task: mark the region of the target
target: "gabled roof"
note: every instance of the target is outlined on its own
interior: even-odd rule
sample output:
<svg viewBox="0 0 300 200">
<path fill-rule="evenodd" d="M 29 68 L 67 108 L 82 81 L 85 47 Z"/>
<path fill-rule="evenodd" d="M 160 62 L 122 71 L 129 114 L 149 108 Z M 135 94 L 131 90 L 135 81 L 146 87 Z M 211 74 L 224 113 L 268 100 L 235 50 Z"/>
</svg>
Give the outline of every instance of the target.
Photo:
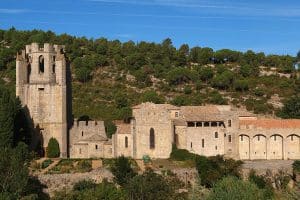
<svg viewBox="0 0 300 200">
<path fill-rule="evenodd" d="M 209 105 L 207 106 L 182 106 L 181 109 L 181 114 L 184 120 L 187 121 L 222 121 L 223 119 L 221 115 L 220 115 L 221 113 L 217 106 Z"/>
</svg>

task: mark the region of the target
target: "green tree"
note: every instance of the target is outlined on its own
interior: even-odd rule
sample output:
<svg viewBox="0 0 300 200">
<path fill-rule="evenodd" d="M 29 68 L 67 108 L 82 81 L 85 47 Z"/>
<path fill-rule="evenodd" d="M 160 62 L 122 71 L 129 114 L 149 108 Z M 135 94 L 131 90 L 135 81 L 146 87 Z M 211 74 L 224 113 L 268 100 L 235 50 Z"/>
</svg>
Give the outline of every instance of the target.
<svg viewBox="0 0 300 200">
<path fill-rule="evenodd" d="M 232 159 L 225 159 L 223 158 L 225 157 L 217 155 L 219 156 L 208 157 L 202 156 L 197 156 L 196 159 L 196 167 L 198 171 L 200 179 L 201 179 L 201 184 L 207 187 L 211 187 L 219 180 L 226 176 L 234 176 L 239 177 L 240 175 L 240 170 L 242 163 L 241 161 L 236 161 Z"/>
<path fill-rule="evenodd" d="M 8 90 L 4 90 L 0 91 L 0 147 L 9 147 L 13 145 L 14 129 L 15 108 L 15 106 L 10 94 Z"/>
<path fill-rule="evenodd" d="M 0 147 L 0 199 L 19 199 L 23 194 L 27 184 L 28 180 L 28 172 L 26 164 L 25 166 L 26 153 L 26 149 L 23 148 L 23 145 L 14 149 L 9 148 L 11 147 Z M 23 156 L 25 152 L 25 157 Z"/>
<path fill-rule="evenodd" d="M 123 156 L 120 156 L 114 160 L 114 162 L 111 168 L 111 172 L 113 173 L 115 182 L 120 185 L 123 186 L 125 186 L 135 175 L 136 177 L 136 173 L 131 166 L 131 161 L 127 158 Z"/>
<path fill-rule="evenodd" d="M 106 120 L 105 123 L 106 135 L 108 138 L 112 138 L 112 135 L 115 134 L 115 133 L 117 129 L 116 125 L 111 121 L 110 120 Z"/>
<path fill-rule="evenodd" d="M 144 102 L 152 102 L 156 104 L 164 103 L 164 101 L 163 97 L 159 96 L 154 90 L 152 90 L 144 92 L 141 98 L 141 101 Z"/>
<path fill-rule="evenodd" d="M 50 158 L 56 158 L 60 156 L 60 149 L 58 141 L 54 138 L 50 138 L 49 143 L 48 141 L 47 152 L 47 156 Z"/>
<path fill-rule="evenodd" d="M 171 179 L 170 181 L 166 180 L 162 175 L 157 174 L 150 170 L 149 170 L 140 175 L 136 176 L 129 182 L 127 187 L 126 188 L 131 199 L 140 200 L 171 200 L 175 199 L 182 200 L 186 199 L 183 193 L 181 195 L 177 193 L 176 189 L 179 189 L 178 186 L 180 187 L 179 181 L 178 180 L 175 184 Z"/>
<path fill-rule="evenodd" d="M 217 182 L 215 186 L 213 188 L 211 193 L 208 198 L 208 200 L 220 200 L 218 199 L 227 200 L 231 200 L 235 199 L 244 200 L 261 200 L 265 199 L 264 196 L 263 191 L 259 189 L 256 185 L 247 181 L 244 181 L 239 179 L 235 177 L 226 177 L 221 180 L 221 181 Z"/>
<path fill-rule="evenodd" d="M 292 96 L 292 97 L 286 100 L 282 109 L 278 114 L 280 117 L 285 118 L 293 118 L 300 119 L 300 96 Z"/>
<path fill-rule="evenodd" d="M 236 80 L 234 83 L 234 87 L 236 91 L 241 91 L 243 92 L 248 90 L 249 88 L 249 84 L 248 80 L 244 79 L 239 79 L 241 80 Z"/>
</svg>

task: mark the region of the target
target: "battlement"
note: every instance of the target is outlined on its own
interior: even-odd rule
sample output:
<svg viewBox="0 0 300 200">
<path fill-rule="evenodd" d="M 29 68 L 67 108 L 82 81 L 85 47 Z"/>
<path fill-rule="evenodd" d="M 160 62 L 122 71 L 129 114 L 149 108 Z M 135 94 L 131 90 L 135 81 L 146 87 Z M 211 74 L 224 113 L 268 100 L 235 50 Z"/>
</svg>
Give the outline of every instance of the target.
<svg viewBox="0 0 300 200">
<path fill-rule="evenodd" d="M 50 53 L 63 54 L 65 50 L 65 46 L 63 45 L 53 45 L 48 43 L 44 43 L 44 44 L 45 45 L 41 46 L 37 43 L 33 43 L 31 44 L 26 46 L 25 50 L 26 54 L 36 53 L 40 53 L 45 52 Z"/>
<path fill-rule="evenodd" d="M 97 126 L 102 127 L 104 127 L 104 121 L 79 121 L 75 120 L 76 122 L 75 121 L 74 126 L 80 128 L 93 127 Z"/>
</svg>

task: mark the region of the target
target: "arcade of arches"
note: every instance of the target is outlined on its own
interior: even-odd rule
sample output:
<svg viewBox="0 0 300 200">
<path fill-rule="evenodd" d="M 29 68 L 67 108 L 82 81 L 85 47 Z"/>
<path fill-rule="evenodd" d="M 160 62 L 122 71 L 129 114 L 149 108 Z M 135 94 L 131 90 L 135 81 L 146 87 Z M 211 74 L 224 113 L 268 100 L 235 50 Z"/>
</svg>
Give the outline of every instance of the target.
<svg viewBox="0 0 300 200">
<path fill-rule="evenodd" d="M 279 134 L 275 134 L 268 136 L 263 134 L 249 135 L 244 134 L 240 134 L 238 139 L 239 143 L 239 153 L 240 159 L 247 160 L 270 159 L 300 159 L 300 136 L 296 134 L 292 134 L 285 136 Z"/>
</svg>

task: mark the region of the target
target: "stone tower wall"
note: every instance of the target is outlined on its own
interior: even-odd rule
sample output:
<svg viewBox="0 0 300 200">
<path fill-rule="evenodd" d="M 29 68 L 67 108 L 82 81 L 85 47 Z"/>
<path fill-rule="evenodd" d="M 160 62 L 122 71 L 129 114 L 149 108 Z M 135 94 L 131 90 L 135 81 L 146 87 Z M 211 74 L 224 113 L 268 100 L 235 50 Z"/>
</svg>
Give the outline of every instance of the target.
<svg viewBox="0 0 300 200">
<path fill-rule="evenodd" d="M 66 59 L 63 53 L 63 46 L 46 44 L 41 48 L 37 43 L 33 43 L 30 45 L 26 45 L 26 50 L 17 56 L 16 65 L 16 94 L 20 99 L 23 105 L 27 107 L 37 131 L 41 133 L 43 147 L 46 148 L 49 140 L 52 137 L 56 138 L 59 143 L 62 158 L 67 156 L 67 89 L 66 76 Z"/>
</svg>

